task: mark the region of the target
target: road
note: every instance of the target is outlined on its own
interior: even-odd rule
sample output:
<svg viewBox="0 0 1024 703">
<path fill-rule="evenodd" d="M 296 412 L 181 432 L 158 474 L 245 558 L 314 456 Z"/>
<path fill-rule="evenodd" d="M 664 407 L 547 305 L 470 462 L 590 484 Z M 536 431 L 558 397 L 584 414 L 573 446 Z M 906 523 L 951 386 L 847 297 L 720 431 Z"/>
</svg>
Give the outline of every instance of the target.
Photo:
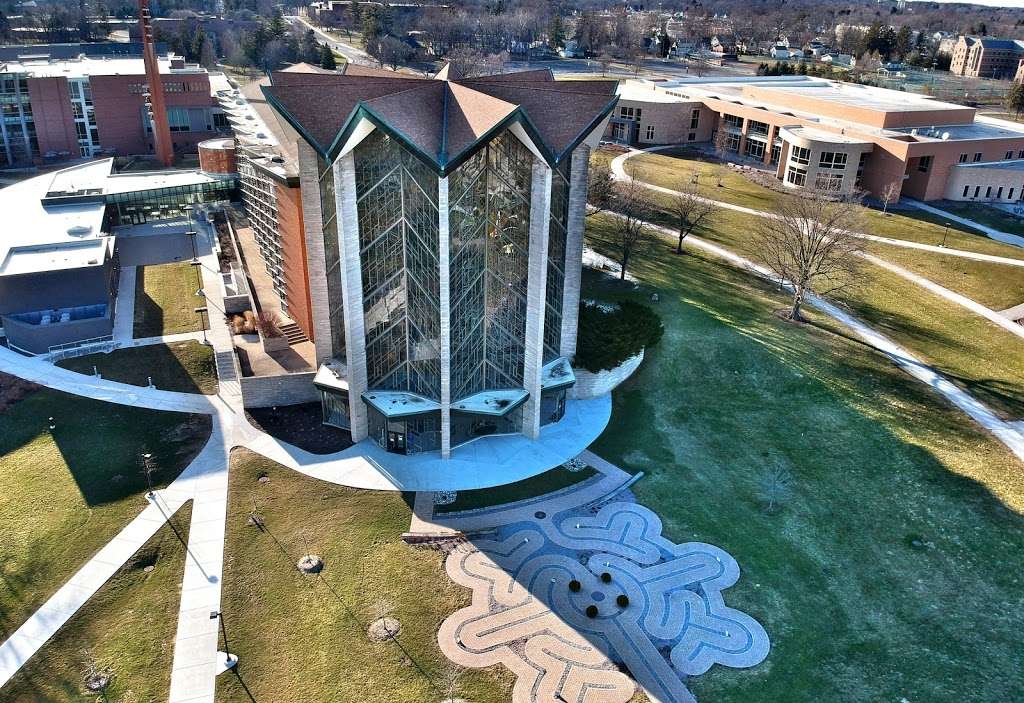
<svg viewBox="0 0 1024 703">
<path fill-rule="evenodd" d="M 376 61 L 365 51 L 351 44 L 339 40 L 309 23 L 305 18 L 298 16 L 284 16 L 285 21 L 294 25 L 300 25 L 312 30 L 321 44 L 325 44 L 338 53 L 344 56 L 346 60 L 351 63 L 366 65 L 375 65 Z"/>
</svg>

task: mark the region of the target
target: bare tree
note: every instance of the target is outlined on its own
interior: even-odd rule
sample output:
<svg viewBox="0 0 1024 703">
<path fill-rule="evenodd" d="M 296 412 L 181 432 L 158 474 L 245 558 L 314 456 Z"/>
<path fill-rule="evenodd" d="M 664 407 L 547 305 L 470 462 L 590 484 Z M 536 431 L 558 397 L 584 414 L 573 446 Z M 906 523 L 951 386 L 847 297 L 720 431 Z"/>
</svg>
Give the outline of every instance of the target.
<svg viewBox="0 0 1024 703">
<path fill-rule="evenodd" d="M 602 71 L 602 76 L 606 76 L 608 69 L 613 61 L 614 60 L 611 54 L 607 52 L 602 52 L 597 59 Z"/>
<path fill-rule="evenodd" d="M 787 318 L 796 321 L 802 320 L 801 309 L 807 293 L 811 291 L 824 295 L 838 291 L 854 282 L 861 260 L 862 240 L 854 234 L 861 212 L 859 203 L 849 199 L 835 201 L 811 194 L 802 194 L 798 196 L 788 196 L 781 202 L 776 216 L 761 219 L 753 240 L 759 253 L 758 257 L 780 280 L 792 287 L 792 302 Z"/>
<path fill-rule="evenodd" d="M 898 201 L 902 187 L 900 180 L 894 180 L 884 187 L 881 194 L 883 205 L 883 215 L 887 214 L 888 205 Z"/>
<path fill-rule="evenodd" d="M 722 161 L 726 161 L 727 156 L 730 152 L 730 133 L 725 130 L 723 122 L 716 131 L 713 144 L 715 152 Z M 723 187 L 723 182 L 724 167 L 720 164 L 715 170 L 715 174 L 717 181 L 717 187 Z"/>
<path fill-rule="evenodd" d="M 453 664 L 447 667 L 441 672 L 439 680 L 439 687 L 444 693 L 445 697 L 441 703 L 453 703 L 457 700 L 456 695 L 458 691 L 458 687 L 464 672 L 463 668 Z"/>
<path fill-rule="evenodd" d="M 682 254 L 684 239 L 706 219 L 716 211 L 717 207 L 713 201 L 704 198 L 699 195 L 698 187 L 688 177 L 680 180 L 668 210 L 675 222 L 678 234 L 678 240 L 675 254 Z"/>
<path fill-rule="evenodd" d="M 653 211 L 644 185 L 630 172 L 627 179 L 616 183 L 612 204 L 617 216 L 614 221 L 613 238 L 610 244 L 620 265 L 620 279 L 625 280 L 630 262 L 652 242 L 655 236 L 648 222 Z"/>
<path fill-rule="evenodd" d="M 587 199 L 590 208 L 587 215 L 592 215 L 608 209 L 612 202 L 615 192 L 615 179 L 611 169 L 607 163 L 601 162 L 593 162 L 589 167 Z"/>
<path fill-rule="evenodd" d="M 768 513 L 773 513 L 781 503 L 788 499 L 792 491 L 792 479 L 788 471 L 781 467 L 771 467 L 765 471 L 759 479 L 759 496 Z"/>
</svg>

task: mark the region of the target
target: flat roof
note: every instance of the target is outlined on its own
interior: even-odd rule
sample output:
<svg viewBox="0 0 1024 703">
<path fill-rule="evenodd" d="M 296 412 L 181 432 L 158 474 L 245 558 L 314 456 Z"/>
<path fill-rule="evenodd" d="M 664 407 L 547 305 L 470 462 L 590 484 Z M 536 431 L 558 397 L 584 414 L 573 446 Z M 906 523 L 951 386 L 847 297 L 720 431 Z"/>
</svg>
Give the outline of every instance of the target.
<svg viewBox="0 0 1024 703">
<path fill-rule="evenodd" d="M 440 410 L 440 404 L 436 401 L 426 398 L 410 392 L 381 390 L 373 390 L 362 393 L 362 399 L 383 414 L 386 418 L 398 418 L 427 412 Z"/>
<path fill-rule="evenodd" d="M 57 77 L 78 78 L 105 75 L 145 75 L 144 59 L 137 56 L 115 56 L 83 57 L 74 59 L 54 60 L 45 59 L 35 60 L 19 60 L 0 62 L 0 73 L 25 73 L 32 77 Z M 164 75 L 206 73 L 206 69 L 196 64 L 188 64 L 183 68 L 171 69 L 171 56 L 158 57 L 160 73 Z"/>
<path fill-rule="evenodd" d="M 166 187 L 197 185 L 221 180 L 198 170 L 111 174 L 113 158 L 106 158 L 82 163 L 51 173 L 40 175 L 0 189 L 0 211 L 3 215 L 3 227 L 0 231 L 0 276 L 80 268 L 102 265 L 113 248 L 114 237 L 101 232 L 107 195 L 145 191 Z"/>
</svg>

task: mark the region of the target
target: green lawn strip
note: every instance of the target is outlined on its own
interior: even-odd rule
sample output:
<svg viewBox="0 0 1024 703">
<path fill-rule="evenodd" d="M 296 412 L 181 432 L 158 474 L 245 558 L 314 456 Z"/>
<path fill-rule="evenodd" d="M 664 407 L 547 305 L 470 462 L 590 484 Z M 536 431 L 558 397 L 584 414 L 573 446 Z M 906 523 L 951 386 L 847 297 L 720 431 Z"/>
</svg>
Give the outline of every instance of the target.
<svg viewBox="0 0 1024 703">
<path fill-rule="evenodd" d="M 634 157 L 626 161 L 626 166 L 636 166 L 636 177 L 645 182 L 671 189 L 679 189 L 682 184 L 689 183 L 694 172 L 699 175 L 698 188 L 701 195 L 719 201 L 765 211 L 773 211 L 784 194 L 760 185 L 732 169 L 721 170 L 723 187 L 717 187 L 718 165 L 695 158 L 691 151 L 668 150 Z M 989 238 L 978 230 L 921 210 L 906 208 L 886 214 L 872 208 L 863 208 L 860 230 L 873 235 L 935 245 L 940 245 L 945 237 L 947 247 L 1012 258 L 1024 259 L 1024 250 Z M 609 162 L 618 154 L 609 149 L 595 151 L 595 159 Z M 947 232 L 945 224 L 948 220 L 950 224 Z"/>
<path fill-rule="evenodd" d="M 623 468 L 647 473 L 632 491 L 663 518 L 666 536 L 676 541 L 705 541 L 720 546 L 737 558 L 743 575 L 725 595 L 728 604 L 754 615 L 767 629 L 773 645 L 766 661 L 750 671 L 718 667 L 687 682 L 698 699 L 732 703 L 771 699 L 793 703 L 899 700 L 941 702 L 1005 700 L 1024 690 L 1024 672 L 1016 664 L 1024 612 L 1017 605 L 1024 580 L 1024 472 L 1003 446 L 933 392 L 811 308 L 811 325 L 796 326 L 772 314 L 787 303 L 772 286 L 698 252 L 680 258 L 663 249 L 637 262 L 633 270 L 645 285 L 634 291 L 587 272 L 583 295 L 607 299 L 630 295 L 643 302 L 657 289 L 666 336 L 615 394 L 612 421 L 592 450 Z M 763 475 L 776 466 L 792 476 L 792 495 L 778 512 L 769 514 L 759 493 Z"/>
<path fill-rule="evenodd" d="M 446 513 L 492 507 L 542 496 L 574 485 L 595 476 L 598 472 L 589 467 L 577 472 L 571 472 L 562 465 L 541 474 L 513 483 L 495 487 L 475 490 L 459 491 L 453 504 L 436 506 L 436 513 Z"/>
<path fill-rule="evenodd" d="M 954 214 L 1007 233 L 1024 236 L 1024 220 L 1006 211 L 980 203 L 973 202 L 969 203 L 961 203 L 947 201 L 940 203 L 936 203 L 936 207 Z"/>
<path fill-rule="evenodd" d="M 961 257 L 939 254 L 932 254 L 884 244 L 870 243 L 866 248 L 870 253 L 887 260 L 949 289 L 962 294 L 994 310 L 1002 310 L 1024 302 L 1024 267 L 973 260 Z"/>
<path fill-rule="evenodd" d="M 146 507 L 146 482 L 139 469 L 139 456 L 149 451 L 158 470 L 153 477 L 155 485 L 166 485 L 194 458 L 210 434 L 210 418 L 122 406 L 41 389 L 0 414 L 0 532 L 3 536 L 3 560 L 0 564 L 0 640 L 5 639 L 53 594 L 68 578 Z M 53 416 L 56 426 L 52 432 L 48 430 L 48 418 Z"/>
<path fill-rule="evenodd" d="M 1021 340 L 982 317 L 950 302 L 893 273 L 874 267 L 866 267 L 862 284 L 844 294 L 844 300 L 861 320 L 904 346 L 1007 419 L 1024 419 L 1024 354 L 1020 353 Z"/>
<path fill-rule="evenodd" d="M 95 367 L 103 378 L 139 386 L 147 386 L 150 379 L 158 389 L 192 393 L 214 394 L 217 390 L 217 377 L 212 347 L 206 346 L 197 341 L 191 341 L 177 342 L 119 349 L 109 353 L 98 353 L 59 361 L 58 365 L 76 372 L 91 375 Z"/>
<path fill-rule="evenodd" d="M 201 285 L 197 283 L 196 269 L 187 262 L 177 262 L 155 266 L 139 266 L 136 271 L 136 292 L 134 316 L 134 337 L 139 338 L 159 336 L 202 330 L 195 308 L 205 306 L 205 297 L 195 295 Z"/>
<path fill-rule="evenodd" d="M 238 673 L 218 678 L 218 702 L 313 701 L 351 702 L 436 701 L 444 696 L 430 685 L 449 664 L 437 646 L 436 633 L 443 618 L 469 603 L 470 592 L 453 584 L 443 570 L 443 553 L 410 547 L 399 538 L 408 528 L 412 512 L 399 493 L 349 489 L 311 479 L 241 449 L 232 456 L 227 529 L 223 605 L 229 640 L 240 658 Z M 466 672 L 459 692 L 474 703 L 506 702 L 510 694 L 510 674 L 497 670 Z M 403 629 L 396 642 L 372 643 L 366 635 L 367 626 L 375 619 L 375 603 L 383 598 L 392 601 Z M 299 574 L 294 565 L 308 549 L 325 560 L 322 578 Z M 255 502 L 265 522 L 266 532 L 246 524 Z M 259 475 L 266 474 L 270 480 L 260 484 Z"/>
<path fill-rule="evenodd" d="M 50 701 L 92 703 L 96 701 L 166 701 L 169 690 L 174 640 L 186 551 L 182 539 L 187 541 L 191 507 L 189 503 L 173 516 L 174 527 L 165 524 L 29 661 L 11 680 L 3 691 L 3 700 L 19 703 Z M 101 670 L 109 668 L 112 678 L 105 697 L 89 692 L 85 685 L 85 675 L 91 663 Z"/>
</svg>

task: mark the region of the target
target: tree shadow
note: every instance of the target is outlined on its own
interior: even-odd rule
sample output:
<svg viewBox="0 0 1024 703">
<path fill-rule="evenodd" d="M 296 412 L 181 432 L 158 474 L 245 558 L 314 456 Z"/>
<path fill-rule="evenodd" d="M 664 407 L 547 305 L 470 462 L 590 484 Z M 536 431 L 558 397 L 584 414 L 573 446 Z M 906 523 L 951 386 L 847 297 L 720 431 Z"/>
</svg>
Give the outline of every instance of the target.
<svg viewBox="0 0 1024 703">
<path fill-rule="evenodd" d="M 146 266 L 137 266 L 136 271 L 136 280 L 133 327 L 133 336 L 137 338 L 156 336 L 163 334 L 164 322 L 164 311 L 151 296 L 145 290 Z"/>
</svg>

